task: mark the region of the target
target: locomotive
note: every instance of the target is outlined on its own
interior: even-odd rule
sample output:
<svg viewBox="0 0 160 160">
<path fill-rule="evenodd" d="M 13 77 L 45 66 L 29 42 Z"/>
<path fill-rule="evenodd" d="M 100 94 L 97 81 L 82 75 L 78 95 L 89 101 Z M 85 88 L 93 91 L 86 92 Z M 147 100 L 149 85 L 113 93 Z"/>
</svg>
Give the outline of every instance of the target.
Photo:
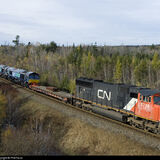
<svg viewBox="0 0 160 160">
<path fill-rule="evenodd" d="M 40 77 L 38 73 L 33 72 L 29 71 L 29 72 L 25 70 L 21 69 L 17 69 L 13 67 L 11 67 L 4 65 L 0 65 L 0 76 L 4 77 L 5 78 L 21 85 L 26 87 L 30 87 L 28 86 L 34 84 L 39 84 L 40 80 Z"/>
<path fill-rule="evenodd" d="M 129 124 L 155 133 L 159 133 L 160 131 L 160 90 L 153 90 L 149 88 L 140 87 L 132 85 L 124 84 L 117 84 L 104 82 L 100 80 L 89 79 L 81 77 L 76 80 L 76 96 L 75 101 L 76 105 L 81 106 L 92 106 L 92 110 L 94 108 L 100 108 L 103 112 L 107 112 L 108 109 L 114 111 L 118 112 L 122 117 L 122 121 Z"/>
<path fill-rule="evenodd" d="M 50 96 L 51 96 L 67 103 L 69 103 L 77 107 L 83 108 L 87 110 L 91 110 L 93 112 L 116 119 L 128 124 L 156 133 L 160 133 L 160 90 L 153 90 L 149 88 L 134 86 L 136 85 L 108 83 L 101 80 L 90 79 L 82 77 L 76 79 L 76 94 L 72 95 L 62 91 L 58 92 L 54 90 L 50 91 L 52 87 L 48 87 L 49 91 L 45 86 L 39 86 L 40 78 L 39 74 L 34 72 L 28 71 L 22 69 L 18 69 L 4 65 L 0 65 L 0 76 L 19 84 L 23 86 Z"/>
</svg>

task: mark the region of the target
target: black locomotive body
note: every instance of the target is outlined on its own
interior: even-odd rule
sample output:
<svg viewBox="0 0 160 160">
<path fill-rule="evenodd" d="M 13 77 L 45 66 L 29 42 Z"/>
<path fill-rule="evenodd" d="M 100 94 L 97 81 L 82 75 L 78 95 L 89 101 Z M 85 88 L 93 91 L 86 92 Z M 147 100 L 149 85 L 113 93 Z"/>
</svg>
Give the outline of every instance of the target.
<svg viewBox="0 0 160 160">
<path fill-rule="evenodd" d="M 98 80 L 89 79 L 81 77 L 76 80 L 76 97 L 85 102 L 91 103 L 97 105 L 104 107 L 110 107 L 117 110 L 123 110 L 130 100 L 133 98 L 137 99 L 138 97 L 138 90 L 141 88 L 132 85 L 120 84 L 107 83 L 102 81 Z"/>
</svg>

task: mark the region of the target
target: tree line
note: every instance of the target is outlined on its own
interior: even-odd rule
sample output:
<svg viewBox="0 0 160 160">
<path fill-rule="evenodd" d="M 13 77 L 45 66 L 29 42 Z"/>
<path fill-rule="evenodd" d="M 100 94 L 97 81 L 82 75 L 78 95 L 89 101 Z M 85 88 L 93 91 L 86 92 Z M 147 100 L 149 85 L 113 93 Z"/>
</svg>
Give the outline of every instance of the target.
<svg viewBox="0 0 160 160">
<path fill-rule="evenodd" d="M 141 86 L 155 88 L 160 88 L 160 60 L 159 56 L 160 52 L 160 46 L 156 45 L 146 46 L 97 46 L 96 44 L 88 45 L 81 45 L 75 46 L 74 44 L 71 46 L 59 46 L 53 41 L 48 44 L 42 44 L 34 45 L 30 43 L 27 45 L 23 45 L 21 44 L 13 46 L 8 45 L 4 45 L 0 47 L 0 64 L 4 64 L 37 72 L 41 75 L 41 81 L 43 85 L 51 85 L 65 90 L 69 90 L 73 94 L 75 90 L 75 79 L 82 76 L 84 77 L 98 79 L 102 80 L 106 82 L 119 83 L 124 83 Z"/>
</svg>

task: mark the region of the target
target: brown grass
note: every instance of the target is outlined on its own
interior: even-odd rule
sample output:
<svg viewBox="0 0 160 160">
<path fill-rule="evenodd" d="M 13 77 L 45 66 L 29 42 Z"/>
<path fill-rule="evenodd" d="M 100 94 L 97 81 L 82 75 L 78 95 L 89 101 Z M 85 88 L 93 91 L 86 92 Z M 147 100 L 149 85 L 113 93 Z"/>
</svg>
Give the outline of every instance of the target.
<svg viewBox="0 0 160 160">
<path fill-rule="evenodd" d="M 49 107 L 45 106 L 33 101 L 28 101 L 21 109 L 22 116 L 23 122 L 23 126 L 16 131 L 11 130 L 13 136 L 8 136 L 8 139 L 4 138 L 5 150 L 2 152 L 6 154 L 10 153 L 14 155 L 20 154 L 23 155 L 23 154 L 27 155 L 34 154 L 39 155 L 50 154 L 55 151 L 67 155 L 160 155 L 158 151 L 148 148 L 143 145 L 133 141 L 122 135 L 121 135 L 93 127 L 75 118 L 66 117 L 60 113 Z"/>
<path fill-rule="evenodd" d="M 68 153 L 68 154 L 89 155 L 151 155 L 158 154 L 159 156 L 159 152 L 145 147 L 142 145 L 128 139 L 125 136 L 116 134 L 109 131 L 105 131 L 101 129 L 98 129 L 83 123 L 81 121 L 73 119 L 71 119 L 67 122 L 70 127 L 70 128 L 63 138 L 62 137 L 61 145 L 60 145 L 64 152 Z"/>
<path fill-rule="evenodd" d="M 29 106 L 26 108 L 29 109 L 34 117 L 38 117 L 43 124 L 44 130 L 48 130 L 48 126 L 50 128 L 50 132 L 52 135 L 56 145 L 62 152 L 66 154 L 77 155 L 152 155 L 156 154 L 155 155 L 159 154 L 159 152 L 154 150 L 153 149 L 144 147 L 143 145 L 128 139 L 127 137 L 113 133 L 109 131 L 105 131 L 101 129 L 95 128 L 79 120 L 74 118 L 70 118 L 66 117 L 60 113 L 49 107 L 48 107 L 31 102 L 28 102 L 30 103 L 25 105 Z"/>
</svg>

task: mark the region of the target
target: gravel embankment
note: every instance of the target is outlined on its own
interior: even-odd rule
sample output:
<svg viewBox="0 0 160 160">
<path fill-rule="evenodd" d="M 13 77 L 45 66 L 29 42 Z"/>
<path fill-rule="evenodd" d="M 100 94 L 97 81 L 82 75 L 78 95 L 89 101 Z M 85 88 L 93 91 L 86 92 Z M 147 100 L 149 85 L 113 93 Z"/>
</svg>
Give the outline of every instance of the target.
<svg viewBox="0 0 160 160">
<path fill-rule="evenodd" d="M 68 107 L 65 105 L 49 99 L 47 99 L 41 96 L 31 93 L 27 91 L 22 88 L 18 88 L 18 89 L 24 96 L 29 97 L 33 100 L 33 101 L 38 102 L 43 105 L 52 107 L 56 110 L 70 117 L 74 117 L 79 119 L 84 122 L 89 124 L 95 127 L 103 129 L 108 131 L 113 132 L 119 135 L 123 135 L 132 140 L 138 143 L 140 143 L 148 147 L 151 147 L 157 150 L 160 150 L 160 140 L 157 140 L 157 138 L 149 136 L 150 135 L 144 135 L 143 133 L 137 132 L 132 129 L 126 128 L 122 126 L 116 124 L 106 120 L 98 118 L 99 117 L 93 117 L 93 116 L 78 110 Z"/>
</svg>

